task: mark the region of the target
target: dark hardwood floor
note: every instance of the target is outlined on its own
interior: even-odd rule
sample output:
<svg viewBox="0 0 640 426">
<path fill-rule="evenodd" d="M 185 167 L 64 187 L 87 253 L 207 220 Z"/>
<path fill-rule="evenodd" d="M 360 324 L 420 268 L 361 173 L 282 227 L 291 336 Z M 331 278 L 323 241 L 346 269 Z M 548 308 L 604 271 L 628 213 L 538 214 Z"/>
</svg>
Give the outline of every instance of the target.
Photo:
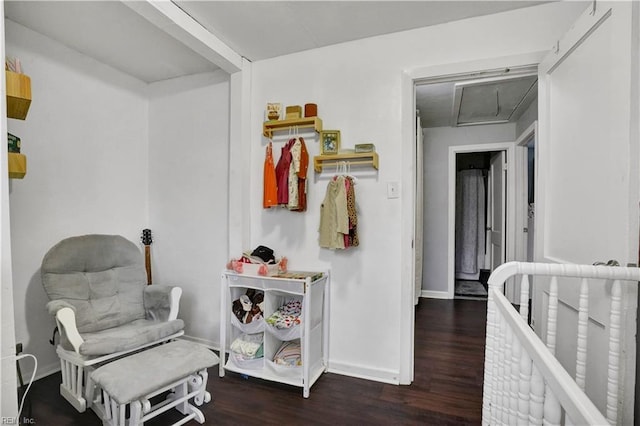
<svg viewBox="0 0 640 426">
<path fill-rule="evenodd" d="M 409 386 L 397 386 L 329 373 L 322 376 L 311 389 L 309 399 L 304 399 L 300 388 L 251 378 L 246 379 L 237 374 L 228 372 L 224 378 L 219 378 L 217 366 L 209 370 L 208 390 L 212 393 L 212 401 L 202 407 L 208 425 L 297 425 L 306 424 L 331 425 L 476 425 L 481 423 L 481 416 L 486 302 L 470 300 L 447 300 L 421 299 L 416 311 L 415 356 L 415 381 Z M 80 414 L 59 395 L 60 373 L 35 381 L 29 393 L 31 404 L 24 409 L 21 417 L 31 418 L 36 425 L 75 425 L 80 426 L 103 425 L 91 410 Z M 144 424 L 149 426 L 170 424 L 180 419 L 170 411 Z M 187 425 L 197 425 L 194 420 Z"/>
</svg>

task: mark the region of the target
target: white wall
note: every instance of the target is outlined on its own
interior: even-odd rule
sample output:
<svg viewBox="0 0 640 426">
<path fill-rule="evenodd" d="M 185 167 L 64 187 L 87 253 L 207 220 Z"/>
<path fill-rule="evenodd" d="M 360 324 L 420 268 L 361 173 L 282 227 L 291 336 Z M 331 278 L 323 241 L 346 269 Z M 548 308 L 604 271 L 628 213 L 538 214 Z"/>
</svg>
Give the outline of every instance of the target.
<svg viewBox="0 0 640 426">
<path fill-rule="evenodd" d="M 447 277 L 448 253 L 448 187 L 449 147 L 453 146 L 472 145 L 505 142 L 513 142 L 515 138 L 515 124 L 507 124 L 455 127 L 424 128 L 424 226 L 423 247 L 424 257 L 423 292 L 447 292 L 448 288 Z"/>
<path fill-rule="evenodd" d="M 528 108 L 523 113 L 516 123 L 516 137 L 519 137 L 532 123 L 538 119 L 538 98 L 536 97 Z"/>
<path fill-rule="evenodd" d="M 401 131 L 402 72 L 415 68 L 545 50 L 559 33 L 564 31 L 583 6 L 563 2 L 359 41 L 253 63 L 251 104 L 252 130 L 251 150 L 241 161 L 229 167 L 251 167 L 251 186 L 242 208 L 251 211 L 250 248 L 262 243 L 289 257 L 292 269 L 331 266 L 333 275 L 331 309 L 331 370 L 397 383 L 400 358 L 400 301 L 401 283 L 400 199 L 386 199 L 386 183 L 402 181 Z M 7 54 L 20 56 L 33 80 L 34 101 L 26 122 L 11 122 L 9 130 L 21 137 L 30 166 L 25 180 L 12 182 L 11 204 L 14 277 L 14 296 L 17 340 L 24 342 L 26 351 L 37 355 L 44 371 L 58 366 L 53 347 L 47 342 L 54 324 L 43 309 L 46 299 L 39 280 L 39 264 L 48 247 L 66 236 L 91 232 L 119 233 L 136 242 L 142 228 L 149 226 L 154 230 L 154 270 L 157 281 L 180 284 L 187 289 L 182 306 L 182 315 L 190 325 L 186 332 L 204 340 L 216 340 L 218 273 L 227 259 L 223 252 L 226 216 L 221 209 L 227 199 L 226 142 L 228 128 L 222 99 L 225 83 L 211 81 L 200 98 L 189 79 L 177 83 L 178 91 L 152 98 L 150 115 L 144 84 L 8 21 Z M 362 175 L 357 190 L 361 240 L 361 247 L 345 252 L 331 252 L 317 247 L 318 210 L 330 173 L 317 176 L 310 170 L 309 210 L 306 214 L 261 210 L 262 168 L 265 142 L 260 135 L 264 106 L 272 100 L 290 104 L 317 103 L 327 129 L 341 129 L 344 147 L 360 142 L 375 142 L 382 160 L 379 173 Z M 161 120 L 165 131 L 177 138 L 185 134 L 193 139 L 179 142 L 154 128 Z M 180 108 L 190 110 L 197 124 L 181 125 L 187 121 Z M 308 142 L 311 156 L 318 153 L 317 142 Z M 184 150 L 173 150 L 169 144 L 184 144 Z M 165 96 L 179 100 L 170 108 Z M 199 294 L 210 283 L 213 290 Z M 203 108 L 188 106 L 190 100 Z M 194 317 L 203 322 L 194 326 Z M 217 99 L 210 104 L 207 96 Z"/>
<path fill-rule="evenodd" d="M 417 68 L 543 51 L 566 29 L 583 6 L 562 2 L 352 42 L 253 63 L 252 96 L 251 189 L 244 207 L 251 212 L 251 248 L 259 244 L 270 246 L 279 254 L 289 256 L 291 269 L 332 267 L 330 365 L 331 371 L 363 376 L 385 381 L 397 381 L 400 368 L 401 304 L 401 288 L 411 284 L 402 282 L 401 260 L 402 242 L 400 236 L 402 215 L 400 199 L 387 199 L 387 183 L 402 181 L 403 168 L 411 166 L 402 162 L 401 117 L 403 72 Z M 320 205 L 330 173 L 316 175 L 310 170 L 309 211 L 303 214 L 278 210 L 264 211 L 261 206 L 262 192 L 262 173 L 265 143 L 260 131 L 266 102 L 281 102 L 286 105 L 316 102 L 325 128 L 342 130 L 343 146 L 349 147 L 358 142 L 375 142 L 380 158 L 379 173 L 360 178 L 357 190 L 361 247 L 343 252 L 335 252 L 319 248 L 317 242 Z M 310 155 L 318 154 L 318 143 L 310 140 L 308 144 Z M 276 161 L 282 144 L 275 142 Z M 411 188 L 403 188 L 405 196 Z"/>
<path fill-rule="evenodd" d="M 6 55 L 20 57 L 25 73 L 31 77 L 33 99 L 26 121 L 9 119 L 9 131 L 22 139 L 22 151 L 27 157 L 27 175 L 23 180 L 11 180 L 10 201 L 16 341 L 24 343 L 24 352 L 35 354 L 39 361 L 38 376 L 43 376 L 60 367 L 53 345 L 48 344 L 55 323 L 44 308 L 48 300 L 42 286 L 39 268 L 44 255 L 51 246 L 65 237 L 89 233 L 117 233 L 137 242 L 141 231 L 147 224 L 147 119 L 146 85 L 11 21 L 6 21 Z M 30 363 L 24 360 L 23 372 L 26 380 L 31 371 Z"/>
<path fill-rule="evenodd" d="M 149 222 L 154 242 L 152 246 L 153 283 L 180 285 L 183 291 L 180 307 L 180 316 L 185 322 L 185 334 L 217 348 L 219 340 L 220 273 L 227 262 L 227 210 L 229 123 L 229 76 L 223 72 L 215 72 L 150 84 L 149 126 Z"/>
</svg>

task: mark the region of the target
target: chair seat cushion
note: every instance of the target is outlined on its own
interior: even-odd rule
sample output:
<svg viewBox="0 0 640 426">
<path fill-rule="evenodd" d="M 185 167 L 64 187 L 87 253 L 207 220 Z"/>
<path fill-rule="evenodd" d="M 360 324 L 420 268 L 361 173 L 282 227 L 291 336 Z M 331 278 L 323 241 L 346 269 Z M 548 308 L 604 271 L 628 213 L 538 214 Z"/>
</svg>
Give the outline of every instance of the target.
<svg viewBox="0 0 640 426">
<path fill-rule="evenodd" d="M 126 404 L 146 396 L 159 389 L 199 371 L 218 364 L 219 358 L 212 351 L 201 345 L 183 340 L 176 340 L 109 363 L 95 370 L 91 375 L 93 381 L 108 393 L 118 404 Z"/>
<path fill-rule="evenodd" d="M 184 328 L 184 323 L 181 319 L 165 322 L 144 319 L 140 319 L 120 326 L 96 332 L 80 334 L 84 340 L 79 349 L 81 355 L 86 356 L 95 356 L 111 354 L 122 351 L 132 350 L 144 345 L 167 337 L 180 331 Z"/>
</svg>

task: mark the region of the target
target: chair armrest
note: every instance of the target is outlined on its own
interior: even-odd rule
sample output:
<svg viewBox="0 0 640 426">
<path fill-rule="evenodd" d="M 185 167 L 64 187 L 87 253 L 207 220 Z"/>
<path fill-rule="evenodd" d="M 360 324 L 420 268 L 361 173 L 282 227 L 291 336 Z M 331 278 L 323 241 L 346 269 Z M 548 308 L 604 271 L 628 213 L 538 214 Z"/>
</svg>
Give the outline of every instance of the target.
<svg viewBox="0 0 640 426">
<path fill-rule="evenodd" d="M 72 346 L 78 355 L 80 347 L 84 342 L 77 329 L 74 309 L 70 307 L 63 307 L 58 309 L 55 315 L 59 326 L 63 329 L 69 342 Z"/>
<path fill-rule="evenodd" d="M 75 312 L 75 307 L 71 304 L 68 302 L 64 300 L 53 300 L 49 302 L 48 302 L 46 306 L 48 310 L 49 314 L 55 317 L 56 316 L 58 311 L 63 308 L 69 308 Z"/>
<path fill-rule="evenodd" d="M 179 303 L 182 292 L 180 287 L 163 286 L 154 284 L 144 288 L 144 305 L 147 317 L 155 320 L 170 321 L 177 319 L 179 308 Z"/>
</svg>

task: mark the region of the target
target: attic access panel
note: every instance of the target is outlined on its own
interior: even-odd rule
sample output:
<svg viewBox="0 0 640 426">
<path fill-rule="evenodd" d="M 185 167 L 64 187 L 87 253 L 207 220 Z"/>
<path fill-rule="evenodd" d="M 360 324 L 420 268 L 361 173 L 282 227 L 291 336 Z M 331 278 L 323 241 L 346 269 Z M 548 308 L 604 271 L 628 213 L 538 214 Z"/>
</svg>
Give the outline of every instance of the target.
<svg viewBox="0 0 640 426">
<path fill-rule="evenodd" d="M 461 82 L 454 85 L 454 101 L 452 119 L 452 126 L 461 126 L 485 124 L 496 124 L 505 123 L 518 118 L 537 96 L 537 75 L 490 79 Z"/>
</svg>

